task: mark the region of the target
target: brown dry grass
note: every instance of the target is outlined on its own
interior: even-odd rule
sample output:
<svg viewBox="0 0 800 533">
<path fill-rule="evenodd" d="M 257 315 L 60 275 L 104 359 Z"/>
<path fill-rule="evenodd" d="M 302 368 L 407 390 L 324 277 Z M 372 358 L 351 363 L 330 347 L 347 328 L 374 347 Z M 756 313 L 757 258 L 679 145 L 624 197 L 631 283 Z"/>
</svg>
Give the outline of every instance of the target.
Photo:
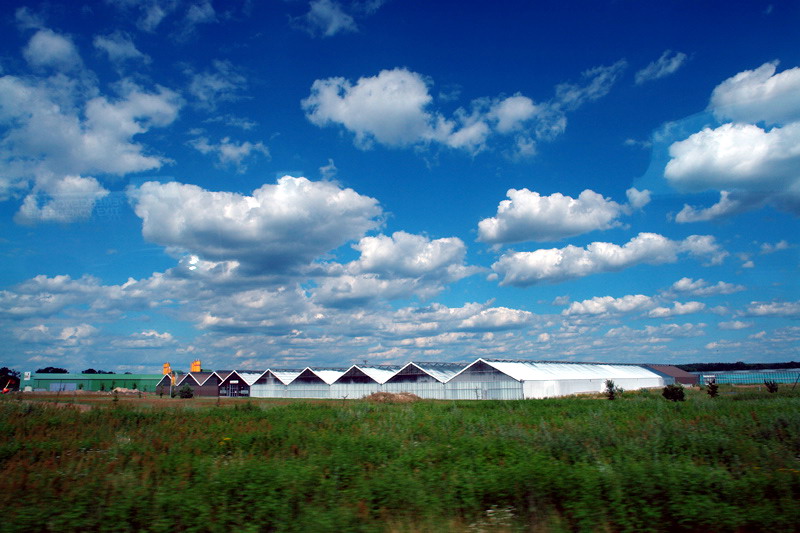
<svg viewBox="0 0 800 533">
<path fill-rule="evenodd" d="M 377 403 L 410 403 L 422 400 L 423 399 L 414 394 L 406 392 L 395 393 L 381 392 L 376 392 L 364 398 L 365 400 Z"/>
</svg>

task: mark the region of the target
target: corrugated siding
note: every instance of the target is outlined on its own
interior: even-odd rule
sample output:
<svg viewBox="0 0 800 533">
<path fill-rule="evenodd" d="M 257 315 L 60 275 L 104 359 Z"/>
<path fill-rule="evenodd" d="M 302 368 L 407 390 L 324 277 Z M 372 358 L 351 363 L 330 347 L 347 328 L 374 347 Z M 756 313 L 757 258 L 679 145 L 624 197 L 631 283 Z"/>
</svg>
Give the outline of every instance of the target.
<svg viewBox="0 0 800 533">
<path fill-rule="evenodd" d="M 385 383 L 382 387 L 382 391 L 392 393 L 398 393 L 405 392 L 417 395 L 421 398 L 430 399 L 446 399 L 445 385 L 433 379 L 428 381 L 389 383 Z"/>
<path fill-rule="evenodd" d="M 279 383 L 269 383 L 265 384 L 256 384 L 251 386 L 250 391 L 251 397 L 266 398 L 282 398 L 287 397 L 287 386 Z"/>
<path fill-rule="evenodd" d="M 336 383 L 330 386 L 330 398 L 346 398 L 351 399 L 362 398 L 381 390 L 381 386 L 377 383 L 374 382 L 370 383 Z"/>
<path fill-rule="evenodd" d="M 325 383 L 305 383 L 295 381 L 287 386 L 286 397 L 295 398 L 331 398 L 331 386 Z"/>
</svg>

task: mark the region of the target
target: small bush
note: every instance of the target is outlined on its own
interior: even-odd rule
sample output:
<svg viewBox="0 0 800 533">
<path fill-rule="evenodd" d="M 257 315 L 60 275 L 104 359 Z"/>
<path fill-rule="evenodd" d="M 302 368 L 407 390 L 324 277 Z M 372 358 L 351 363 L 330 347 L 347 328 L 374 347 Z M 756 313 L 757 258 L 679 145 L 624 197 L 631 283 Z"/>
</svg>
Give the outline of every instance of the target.
<svg viewBox="0 0 800 533">
<path fill-rule="evenodd" d="M 606 380 L 605 385 L 604 395 L 610 400 L 614 400 L 621 396 L 623 389 L 615 386 L 613 380 Z"/>
<path fill-rule="evenodd" d="M 766 380 L 765 379 L 764 384 L 769 392 L 771 393 L 775 393 L 778 391 L 779 385 L 776 381 L 772 380 Z"/>
<path fill-rule="evenodd" d="M 180 388 L 179 393 L 180 398 L 186 399 L 194 397 L 193 396 L 193 389 L 187 384 Z"/>
<path fill-rule="evenodd" d="M 707 385 L 707 393 L 710 397 L 715 398 L 719 395 L 719 386 L 713 378 Z"/>
<path fill-rule="evenodd" d="M 682 385 L 678 384 L 671 384 L 663 388 L 662 395 L 665 399 L 676 402 L 685 400 L 685 391 Z"/>
</svg>

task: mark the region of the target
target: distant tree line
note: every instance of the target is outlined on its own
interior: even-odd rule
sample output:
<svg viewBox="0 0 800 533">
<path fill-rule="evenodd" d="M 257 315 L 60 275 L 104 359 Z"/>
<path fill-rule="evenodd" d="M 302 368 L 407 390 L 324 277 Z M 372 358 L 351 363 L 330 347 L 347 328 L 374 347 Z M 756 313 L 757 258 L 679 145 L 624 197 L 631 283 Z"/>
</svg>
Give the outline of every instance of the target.
<svg viewBox="0 0 800 533">
<path fill-rule="evenodd" d="M 64 374 L 69 373 L 68 370 L 62 368 L 47 366 L 49 367 L 42 368 L 37 370 L 36 373 L 45 373 L 60 374 Z"/>
<path fill-rule="evenodd" d="M 753 370 L 780 369 L 800 368 L 800 363 L 794 361 L 778 363 L 746 363 L 740 361 L 733 363 L 697 363 L 678 365 L 675 366 L 685 371 L 690 372 L 727 371 Z"/>
<path fill-rule="evenodd" d="M 55 367 L 48 366 L 37 370 L 36 373 L 55 374 L 65 374 L 70 372 L 67 369 Z M 88 368 L 88 369 L 82 371 L 81 374 L 116 374 L 112 371 L 107 371 L 99 369 Z M 125 372 L 125 374 L 130 374 L 130 372 Z"/>
</svg>

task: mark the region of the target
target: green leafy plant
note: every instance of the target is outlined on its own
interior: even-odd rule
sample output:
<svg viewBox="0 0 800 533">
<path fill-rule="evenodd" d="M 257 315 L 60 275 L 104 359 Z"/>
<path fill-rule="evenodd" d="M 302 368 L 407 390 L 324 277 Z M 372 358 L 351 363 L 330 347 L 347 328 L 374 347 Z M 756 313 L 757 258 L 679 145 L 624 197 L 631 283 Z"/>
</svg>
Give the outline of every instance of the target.
<svg viewBox="0 0 800 533">
<path fill-rule="evenodd" d="M 670 384 L 663 388 L 662 395 L 665 399 L 676 402 L 681 401 L 685 401 L 685 391 L 682 385 L 678 384 Z"/>
<path fill-rule="evenodd" d="M 187 383 L 180 388 L 179 393 L 180 398 L 185 399 L 192 398 L 194 394 L 194 392 L 192 388 Z"/>
<path fill-rule="evenodd" d="M 777 382 L 773 380 L 766 380 L 765 379 L 764 384 L 769 392 L 772 393 L 776 393 L 778 390 L 779 386 L 778 382 Z"/>
<path fill-rule="evenodd" d="M 711 379 L 708 383 L 706 389 L 707 394 L 712 398 L 716 398 L 719 394 L 719 385 L 717 384 L 715 379 Z"/>
</svg>

